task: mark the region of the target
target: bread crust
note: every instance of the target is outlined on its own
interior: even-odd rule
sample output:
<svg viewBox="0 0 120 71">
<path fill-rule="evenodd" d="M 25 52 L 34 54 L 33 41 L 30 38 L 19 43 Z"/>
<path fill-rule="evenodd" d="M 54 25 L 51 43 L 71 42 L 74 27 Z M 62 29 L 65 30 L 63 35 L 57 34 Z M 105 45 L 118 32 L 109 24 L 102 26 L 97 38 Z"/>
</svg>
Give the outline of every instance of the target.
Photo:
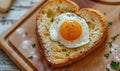
<svg viewBox="0 0 120 71">
<path fill-rule="evenodd" d="M 41 6 L 39 13 L 40 15 L 43 11 L 42 10 L 46 7 L 50 5 L 51 4 L 53 4 L 57 2 L 62 2 L 63 1 L 72 5 L 72 7 L 73 5 L 75 9 L 76 7 L 76 14 L 80 9 L 80 7 L 75 3 L 70 0 L 50 0 L 48 1 Z M 40 16 L 38 14 L 37 16 L 37 20 L 38 20 Z"/>
<path fill-rule="evenodd" d="M 103 34 L 101 36 L 98 41 L 95 42 L 88 50 L 83 52 L 84 53 L 79 53 L 79 54 L 73 57 L 68 59 L 66 62 L 57 64 L 51 62 L 47 60 L 47 56 L 45 55 L 47 62 L 51 65 L 55 67 L 62 67 L 73 63 L 79 60 L 80 59 L 84 58 L 85 57 L 92 52 L 97 48 L 100 47 L 101 43 L 102 45 L 106 39 L 107 36 L 108 26 L 106 17 L 100 13 L 100 12 L 93 9 L 88 8 L 84 8 L 80 10 L 79 11 L 79 6 L 72 2 L 73 1 L 67 0 L 63 0 L 71 4 L 72 6 L 73 4 L 76 8 L 77 9 L 78 9 L 76 12 L 78 15 L 82 17 L 81 14 L 85 11 L 89 13 L 91 13 L 98 16 L 99 19 L 101 23 L 103 28 L 102 29 Z M 62 0 L 54 0 L 50 1 L 49 1 L 42 6 L 40 10 L 41 10 L 39 13 L 40 15 L 42 13 L 42 8 L 43 10 L 45 6 L 46 7 L 48 4 L 53 3 L 54 3 L 54 1 L 64 1 Z M 45 47 L 44 49 L 43 44 L 41 40 L 43 39 L 39 36 L 39 32 L 37 32 L 37 37 L 41 47 L 42 47 L 44 52 L 45 52 Z M 39 20 L 39 15 L 37 15 L 37 20 Z"/>
</svg>

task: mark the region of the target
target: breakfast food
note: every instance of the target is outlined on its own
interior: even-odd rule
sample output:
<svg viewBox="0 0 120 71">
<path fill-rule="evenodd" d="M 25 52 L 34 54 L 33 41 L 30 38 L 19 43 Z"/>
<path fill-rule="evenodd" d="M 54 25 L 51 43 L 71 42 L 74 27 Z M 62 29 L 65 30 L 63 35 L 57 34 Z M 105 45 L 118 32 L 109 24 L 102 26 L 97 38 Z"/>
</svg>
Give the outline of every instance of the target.
<svg viewBox="0 0 120 71">
<path fill-rule="evenodd" d="M 61 67 L 72 63 L 86 56 L 101 45 L 104 41 L 107 35 L 107 29 L 108 27 L 107 20 L 104 15 L 103 15 L 99 12 L 93 9 L 87 8 L 80 9 L 79 6 L 70 0 L 50 0 L 41 6 L 41 7 L 39 12 L 37 16 L 37 29 L 38 39 L 40 44 L 44 51 L 44 54 L 48 63 L 49 63 L 55 67 Z"/>
<path fill-rule="evenodd" d="M 60 44 L 61 44 L 69 48 L 74 48 L 87 44 L 89 41 L 89 28 L 87 24 L 84 19 L 80 18 L 80 17 L 73 13 L 70 13 L 66 12 L 68 13 L 63 13 L 56 17 L 56 18 L 51 25 L 49 30 L 50 34 L 50 37 L 52 40 L 60 42 Z"/>
</svg>

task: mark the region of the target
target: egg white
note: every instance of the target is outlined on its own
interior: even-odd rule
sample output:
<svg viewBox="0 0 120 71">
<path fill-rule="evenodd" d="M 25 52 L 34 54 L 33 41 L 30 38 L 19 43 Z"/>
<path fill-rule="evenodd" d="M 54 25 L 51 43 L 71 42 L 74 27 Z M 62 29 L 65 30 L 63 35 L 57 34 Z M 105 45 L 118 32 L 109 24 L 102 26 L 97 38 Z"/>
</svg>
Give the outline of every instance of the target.
<svg viewBox="0 0 120 71">
<path fill-rule="evenodd" d="M 68 13 L 63 13 L 56 17 L 52 24 L 51 25 L 49 30 L 50 34 L 50 38 L 54 41 L 60 42 L 60 44 L 61 44 L 68 48 L 76 48 L 84 45 L 88 43 L 89 43 L 89 28 L 85 20 L 82 18 L 73 13 L 67 12 Z M 82 28 L 82 32 L 81 36 L 77 39 L 72 41 L 68 41 L 63 38 L 62 37 L 60 34 L 59 30 L 62 23 L 66 21 L 67 20 L 74 20 L 78 22 L 80 24 Z"/>
</svg>

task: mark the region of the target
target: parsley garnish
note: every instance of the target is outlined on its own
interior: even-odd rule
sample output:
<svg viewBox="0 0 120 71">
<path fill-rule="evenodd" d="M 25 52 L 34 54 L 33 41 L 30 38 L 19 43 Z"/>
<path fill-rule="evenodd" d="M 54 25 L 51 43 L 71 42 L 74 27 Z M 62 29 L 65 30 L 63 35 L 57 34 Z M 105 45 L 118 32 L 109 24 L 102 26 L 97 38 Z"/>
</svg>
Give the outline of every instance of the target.
<svg viewBox="0 0 120 71">
<path fill-rule="evenodd" d="M 119 70 L 120 68 L 120 63 L 118 62 L 112 61 L 110 65 L 111 67 L 112 68 L 116 70 Z"/>
<path fill-rule="evenodd" d="M 107 53 L 103 55 L 106 57 L 107 60 L 109 57 L 109 53 Z"/>
<path fill-rule="evenodd" d="M 30 56 L 27 58 L 32 60 L 33 58 L 33 56 Z"/>
<path fill-rule="evenodd" d="M 70 52 L 66 53 L 66 56 L 69 56 L 70 54 Z"/>
<path fill-rule="evenodd" d="M 46 52 L 49 53 L 48 49 Z"/>
<path fill-rule="evenodd" d="M 111 53 L 112 53 L 112 51 L 108 52 Z"/>
<path fill-rule="evenodd" d="M 108 42 L 110 49 L 112 46 L 112 42 L 116 40 L 115 39 L 120 35 L 118 34 L 117 34 L 112 37 L 110 38 L 113 39 L 109 42 Z"/>
<path fill-rule="evenodd" d="M 112 38 L 111 36 L 112 41 L 116 41 L 114 40 L 120 35 L 118 34 L 114 35 Z"/>
<path fill-rule="evenodd" d="M 28 32 L 26 32 L 25 35 L 28 35 Z"/>
<path fill-rule="evenodd" d="M 32 47 L 35 48 L 36 44 L 34 43 L 33 42 Z"/>
<path fill-rule="evenodd" d="M 110 71 L 110 69 L 108 68 L 106 68 L 106 71 Z"/>
<path fill-rule="evenodd" d="M 111 41 L 109 42 L 108 42 L 110 49 L 112 46 L 112 41 Z"/>
<path fill-rule="evenodd" d="M 91 40 L 93 39 L 89 38 L 90 41 L 93 41 Z"/>
<path fill-rule="evenodd" d="M 55 20 L 52 18 L 51 21 L 52 22 Z"/>
<path fill-rule="evenodd" d="M 112 22 L 109 21 L 108 24 L 108 26 L 112 26 Z"/>
</svg>

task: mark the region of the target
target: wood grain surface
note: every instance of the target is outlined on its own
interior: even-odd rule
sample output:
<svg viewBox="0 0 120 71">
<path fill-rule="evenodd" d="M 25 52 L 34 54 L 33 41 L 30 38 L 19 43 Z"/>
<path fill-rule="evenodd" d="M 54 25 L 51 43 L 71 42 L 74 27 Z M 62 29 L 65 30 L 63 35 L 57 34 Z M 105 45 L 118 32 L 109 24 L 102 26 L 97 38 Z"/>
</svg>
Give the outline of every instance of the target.
<svg viewBox="0 0 120 71">
<path fill-rule="evenodd" d="M 9 10 L 9 12 L 2 14 L 4 13 L 0 13 L 0 35 L 1 35 L 7 31 L 9 27 L 10 28 L 13 24 L 14 26 L 14 24 L 19 18 L 20 20 L 20 16 L 21 17 L 32 7 L 40 0 L 15 0 L 13 4 Z M 9 56 L 6 56 L 6 55 L 0 48 L 0 71 L 20 71 L 20 69 L 11 61 L 12 60 L 7 57 Z M 0 2 L 4 1 L 6 0 L 0 0 Z"/>
<path fill-rule="evenodd" d="M 14 25 L 13 25 L 11 29 L 4 34 L 1 38 L 1 41 L 0 41 L 3 47 L 2 48 L 5 52 L 18 66 L 22 71 L 60 71 L 102 71 L 106 71 L 106 68 L 110 69 L 110 71 L 119 71 L 110 67 L 111 60 L 112 61 L 120 62 L 120 47 L 119 49 L 120 43 L 120 37 L 118 36 L 116 40 L 113 41 L 111 48 L 110 47 L 108 43 L 109 42 L 113 39 L 110 38 L 116 35 L 116 34 L 120 34 L 120 6 L 119 2 L 116 4 L 112 2 L 108 2 L 108 0 L 105 0 L 107 1 L 103 3 L 99 1 L 85 0 L 72 0 L 75 1 L 81 8 L 85 8 L 87 7 L 92 8 L 98 10 L 102 13 L 107 17 L 109 22 L 112 22 L 112 25 L 109 26 L 108 37 L 104 44 L 86 57 L 72 64 L 65 67 L 59 68 L 55 68 L 51 66 L 47 63 L 45 59 L 42 51 L 38 43 L 36 36 L 36 16 L 39 10 L 41 2 L 37 5 L 24 16 Z M 110 53 L 109 58 L 107 58 L 104 56 L 106 53 Z M 33 46 L 34 43 L 36 45 L 34 49 Z"/>
</svg>

